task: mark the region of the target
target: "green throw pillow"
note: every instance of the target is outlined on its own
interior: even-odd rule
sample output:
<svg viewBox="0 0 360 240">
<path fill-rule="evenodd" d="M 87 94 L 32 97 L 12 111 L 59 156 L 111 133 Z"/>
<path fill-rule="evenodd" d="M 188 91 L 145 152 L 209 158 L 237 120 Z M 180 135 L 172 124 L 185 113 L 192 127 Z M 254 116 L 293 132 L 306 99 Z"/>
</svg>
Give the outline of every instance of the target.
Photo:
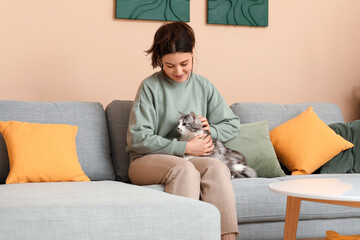
<svg viewBox="0 0 360 240">
<path fill-rule="evenodd" d="M 285 176 L 285 174 L 281 168 L 271 141 L 270 139 L 268 125 L 267 121 L 262 121 L 246 124 L 241 124 L 240 130 L 238 136 L 224 144 L 231 149 L 238 151 L 244 155 L 246 159 L 248 164 L 257 171 L 257 176 L 266 178 L 275 177 Z"/>
<path fill-rule="evenodd" d="M 348 141 L 353 143 L 354 147 L 341 152 L 325 164 L 320 168 L 320 173 L 330 174 L 341 173 L 360 173 L 360 120 L 356 120 L 351 122 L 345 123 L 335 123 L 328 126 L 333 129 L 337 134 L 341 136 Z"/>
</svg>

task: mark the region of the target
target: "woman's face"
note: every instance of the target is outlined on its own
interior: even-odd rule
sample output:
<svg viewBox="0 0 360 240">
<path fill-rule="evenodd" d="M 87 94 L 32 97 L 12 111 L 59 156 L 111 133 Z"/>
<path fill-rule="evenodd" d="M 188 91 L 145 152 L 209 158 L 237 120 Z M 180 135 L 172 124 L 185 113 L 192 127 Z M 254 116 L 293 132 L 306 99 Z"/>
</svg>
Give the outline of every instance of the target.
<svg viewBox="0 0 360 240">
<path fill-rule="evenodd" d="M 172 53 L 164 55 L 162 58 L 163 70 L 167 77 L 168 77 L 176 82 L 182 82 L 186 81 L 191 73 L 193 64 L 192 60 L 193 54 L 188 52 L 175 52 L 177 53 Z"/>
</svg>

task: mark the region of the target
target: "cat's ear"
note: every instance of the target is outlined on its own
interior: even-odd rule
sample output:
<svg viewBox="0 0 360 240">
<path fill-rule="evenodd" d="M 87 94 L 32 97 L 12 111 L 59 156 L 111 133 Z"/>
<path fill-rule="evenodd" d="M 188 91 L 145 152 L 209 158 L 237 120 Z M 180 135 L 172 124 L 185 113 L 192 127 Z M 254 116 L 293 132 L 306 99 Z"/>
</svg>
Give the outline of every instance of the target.
<svg viewBox="0 0 360 240">
<path fill-rule="evenodd" d="M 197 119 L 197 115 L 192 111 L 191 110 L 190 115 L 195 121 Z"/>
<path fill-rule="evenodd" d="M 186 114 L 181 113 L 183 112 L 178 111 L 179 115 L 179 117 L 182 117 Z"/>
</svg>

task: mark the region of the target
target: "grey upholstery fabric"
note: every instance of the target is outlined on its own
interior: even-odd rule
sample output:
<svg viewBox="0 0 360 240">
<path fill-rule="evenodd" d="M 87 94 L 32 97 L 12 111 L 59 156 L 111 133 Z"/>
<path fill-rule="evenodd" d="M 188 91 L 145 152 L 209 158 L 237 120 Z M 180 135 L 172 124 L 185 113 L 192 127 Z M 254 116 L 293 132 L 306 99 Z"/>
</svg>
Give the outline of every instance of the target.
<svg viewBox="0 0 360 240">
<path fill-rule="evenodd" d="M 359 234 L 358 227 L 360 223 L 360 210 L 357 208 L 344 207 L 340 206 L 302 201 L 298 225 L 297 235 L 297 239 L 325 237 L 326 231 L 331 230 L 336 231 L 343 235 L 350 235 Z M 256 200 L 248 212 L 252 211 L 256 207 L 258 215 L 262 210 L 265 214 L 261 216 L 259 215 L 258 221 L 246 221 L 244 218 L 239 225 L 240 239 L 255 240 L 267 239 L 268 240 L 278 240 L 283 239 L 284 224 L 286 203 L 286 197 L 281 195 L 273 198 L 268 196 L 270 194 L 265 194 L 265 190 L 260 192 L 265 196 L 261 196 L 262 200 Z M 318 177 L 330 177 L 332 176 L 317 175 L 311 176 L 299 176 L 299 178 Z M 267 184 L 263 184 L 263 189 L 267 188 Z M 242 203 L 241 207 L 246 208 L 247 206 Z M 241 215 L 244 211 L 238 209 Z M 255 212 L 251 215 L 255 218 Z M 286 177 L 282 180 L 286 178 L 293 179 L 292 177 Z"/>
<path fill-rule="evenodd" d="M 272 178 L 238 179 L 232 180 L 236 201 L 236 207 L 239 227 L 240 239 L 253 240 L 278 240 L 283 239 L 283 235 L 286 207 L 286 196 L 274 193 L 268 190 L 268 185 L 273 182 L 295 179 L 314 178 L 327 178 L 336 177 L 353 178 L 355 177 L 360 178 L 360 174 L 350 174 L 346 175 L 338 174 L 318 174 L 314 175 L 303 175 Z M 357 234 L 355 226 L 360 223 L 360 208 L 355 208 L 325 204 L 303 201 L 301 205 L 297 238 L 307 238 L 324 237 L 327 230 L 332 230 L 340 232 L 342 234 Z M 148 188 L 164 191 L 163 185 L 149 185 Z"/>
<path fill-rule="evenodd" d="M 274 193 L 268 190 L 268 185 L 273 182 L 296 179 L 313 178 L 329 178 L 333 177 L 354 178 L 360 178 L 360 174 L 339 175 L 335 174 L 316 174 L 314 175 L 290 176 L 267 179 L 263 178 L 249 179 L 237 179 L 233 180 L 233 186 L 236 198 L 238 222 L 241 223 L 259 222 L 280 221 L 285 221 L 286 196 L 281 194 Z M 356 217 L 360 218 L 360 209 L 327 204 L 315 203 L 304 201 L 302 204 L 299 220 L 325 219 L 348 218 Z"/>
<path fill-rule="evenodd" d="M 233 180 L 234 191 L 236 196 L 237 212 L 239 225 L 240 239 L 254 240 L 257 239 L 283 239 L 283 234 L 286 204 L 286 196 L 270 192 L 267 186 L 272 182 L 299 178 L 330 177 L 334 175 L 319 175 L 314 174 L 305 176 L 291 176 L 269 179 L 260 178 L 254 179 Z M 270 130 L 295 117 L 305 110 L 310 106 L 313 106 L 315 112 L 325 123 L 330 124 L 344 121 L 341 110 L 336 104 L 315 102 L 311 103 L 286 104 L 264 103 L 248 103 L 235 103 L 231 105 L 231 109 L 239 118 L 241 123 L 247 123 L 267 120 L 269 125 Z M 335 230 L 342 234 L 357 234 L 355 226 L 360 223 L 360 209 L 309 202 L 303 202 L 301 206 L 297 238 L 305 238 L 324 237 L 327 230 Z M 350 174 L 345 177 L 359 177 L 359 175 Z"/>
<path fill-rule="evenodd" d="M 297 239 L 316 239 L 320 238 L 324 239 L 326 236 L 326 231 L 331 230 L 335 231 L 343 235 L 350 235 L 359 234 L 358 227 L 360 224 L 360 218 L 337 218 L 335 219 L 316 219 L 304 221 L 299 221 L 298 226 L 297 235 Z M 270 222 L 245 223 L 238 226 L 239 231 L 240 235 L 236 240 L 283 240 L 284 225 L 284 221 L 272 221 Z"/>
<path fill-rule="evenodd" d="M 218 210 L 213 206 L 203 202 L 163 193 L 163 186 L 151 185 L 146 188 L 113 181 L 94 182 L 46 183 L 0 185 L 0 232 L 3 239 L 161 239 L 220 239 L 220 218 Z M 0 121 L 12 120 L 45 123 L 61 123 L 79 126 L 77 141 L 79 160 L 86 174 L 93 180 L 114 179 L 114 171 L 110 158 L 111 154 L 116 170 L 116 178 L 125 182 L 129 181 L 127 175 L 129 158 L 125 151 L 128 120 L 132 102 L 116 100 L 108 105 L 106 109 L 107 124 L 102 104 L 96 103 L 68 102 L 47 103 L 43 102 L 0 101 Z M 329 177 L 333 175 L 311 175 L 307 176 L 289 176 L 269 179 L 263 178 L 233 180 L 240 234 L 239 239 L 251 240 L 256 239 L 261 240 L 282 239 L 284 226 L 286 197 L 269 191 L 268 186 L 271 182 L 289 179 L 315 177 Z M 359 234 L 356 226 L 360 225 L 360 209 L 314 203 L 304 202 L 301 208 L 297 238 L 324 237 L 327 230 L 335 230 L 342 234 Z M 287 105 L 265 103 L 236 103 L 230 106 L 243 124 L 267 119 L 271 129 L 301 113 L 310 105 L 314 106 L 314 111 L 328 124 L 343 121 L 340 108 L 334 104 L 322 103 L 291 104 Z M 9 170 L 6 147 L 0 133 L 0 181 L 4 182 Z M 359 177 L 359 175 L 351 174 L 346 177 Z M 108 130 L 110 131 L 111 153 L 110 148 Z"/>
<path fill-rule="evenodd" d="M 115 178 L 114 169 L 111 161 L 109 139 L 106 119 L 103 107 L 100 103 L 84 102 L 40 102 L 16 101 L 2 100 L 0 103 L 0 121 L 18 121 L 38 123 L 58 123 L 78 126 L 78 131 L 76 139 L 78 158 L 84 172 L 91 180 L 112 180 Z M 0 182 L 4 184 L 9 171 L 8 157 L 4 140 L 0 133 Z"/>
<path fill-rule="evenodd" d="M 344 122 L 341 110 L 336 104 L 323 102 L 325 103 L 316 102 L 310 103 L 286 104 L 265 103 L 249 102 L 243 102 L 241 103 L 233 103 L 230 107 L 233 111 L 239 118 L 241 123 L 247 123 L 260 121 L 264 120 L 268 120 L 269 128 L 270 130 L 295 117 L 304 111 L 310 106 L 313 106 L 315 112 L 319 117 L 322 120 L 327 124 L 330 124 L 338 122 Z"/>
<path fill-rule="evenodd" d="M 110 138 L 111 154 L 115 169 L 116 173 L 116 179 L 125 182 L 129 182 L 128 171 L 130 161 L 129 156 L 126 152 L 126 145 L 127 147 L 126 136 L 128 125 L 129 117 L 132 106 L 133 101 L 128 101 L 114 100 L 107 106 L 105 110 L 108 124 Z"/>
<path fill-rule="evenodd" d="M 213 205 L 187 198 L 164 193 L 143 187 L 112 181 L 94 181 L 90 182 L 31 183 L 23 184 L 0 185 L 0 225 L 1 239 L 9 239 L 13 240 L 32 239 L 44 240 L 55 239 L 67 240 L 80 239 L 111 239 L 132 240 L 137 239 L 160 240 L 176 240 L 181 239 L 196 240 L 220 240 L 220 218 L 219 211 Z"/>
<path fill-rule="evenodd" d="M 329 124 L 337 122 L 343 122 L 341 110 L 336 104 L 328 103 L 317 103 L 284 104 L 264 103 L 235 103 L 231 105 L 231 108 L 236 115 L 240 118 L 240 123 L 247 123 L 265 120 L 267 120 L 269 125 L 269 130 L 296 116 L 307 109 L 311 104 L 314 108 L 314 110 L 322 120 Z M 114 100 L 105 109 L 110 136 L 111 153 L 113 162 L 115 167 L 117 181 L 129 182 L 128 173 L 129 161 L 129 157 L 125 150 L 127 145 L 126 140 L 126 133 L 128 125 L 129 116 L 133 101 Z"/>
<path fill-rule="evenodd" d="M 278 240 L 283 239 L 284 224 L 286 205 L 286 196 L 268 191 L 268 185 L 273 182 L 301 178 L 323 178 L 340 176 L 349 178 L 360 177 L 360 174 L 338 175 L 320 174 L 313 175 L 291 176 L 272 178 L 236 179 L 232 180 L 236 201 L 236 205 L 239 227 L 239 235 L 238 239 L 255 240 Z M 297 238 L 306 238 L 325 237 L 326 230 L 332 230 L 337 231 L 342 234 L 358 234 L 356 226 L 360 225 L 360 209 L 340 206 L 309 202 L 303 201 L 301 207 Z M 246 123 L 267 120 L 271 129 L 289 120 L 304 111 L 311 105 L 319 117 L 327 124 L 344 121 L 342 115 L 340 108 L 336 105 L 331 103 L 313 103 L 291 104 L 286 105 L 269 103 L 235 103 L 231 107 L 235 114 L 239 116 L 241 123 Z M 163 191 L 163 187 L 158 185 L 150 185 L 149 188 L 155 189 Z"/>
</svg>

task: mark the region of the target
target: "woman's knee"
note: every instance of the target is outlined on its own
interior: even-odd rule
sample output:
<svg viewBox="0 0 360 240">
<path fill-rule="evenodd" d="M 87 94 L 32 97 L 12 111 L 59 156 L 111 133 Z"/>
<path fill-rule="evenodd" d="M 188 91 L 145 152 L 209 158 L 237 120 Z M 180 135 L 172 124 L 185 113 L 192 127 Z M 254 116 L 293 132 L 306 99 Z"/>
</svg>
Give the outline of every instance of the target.
<svg viewBox="0 0 360 240">
<path fill-rule="evenodd" d="M 200 193 L 200 174 L 194 167 L 191 162 L 186 161 L 178 164 L 171 169 L 168 176 L 164 182 L 165 186 L 165 192 L 170 193 L 195 199 L 199 199 Z"/>
<path fill-rule="evenodd" d="M 200 182 L 200 174 L 191 162 L 185 160 L 181 162 L 178 162 L 175 166 L 174 165 L 170 171 L 168 178 L 168 181 L 170 181 L 175 178 L 179 179 L 180 180 L 185 183 L 187 182 L 198 183 Z"/>
<path fill-rule="evenodd" d="M 140 185 L 160 184 L 164 184 L 170 176 L 178 173 L 184 167 L 181 165 L 185 165 L 187 161 L 181 158 L 175 156 L 158 154 L 150 154 L 134 160 L 130 165 L 128 173 L 130 179 L 132 183 Z"/>
<path fill-rule="evenodd" d="M 197 158 L 193 160 L 193 163 L 196 168 L 201 174 L 202 177 L 205 174 L 210 174 L 216 176 L 225 176 L 230 178 L 231 176 L 230 171 L 226 164 L 215 158 L 207 157 L 203 157 L 201 158 Z"/>
</svg>

